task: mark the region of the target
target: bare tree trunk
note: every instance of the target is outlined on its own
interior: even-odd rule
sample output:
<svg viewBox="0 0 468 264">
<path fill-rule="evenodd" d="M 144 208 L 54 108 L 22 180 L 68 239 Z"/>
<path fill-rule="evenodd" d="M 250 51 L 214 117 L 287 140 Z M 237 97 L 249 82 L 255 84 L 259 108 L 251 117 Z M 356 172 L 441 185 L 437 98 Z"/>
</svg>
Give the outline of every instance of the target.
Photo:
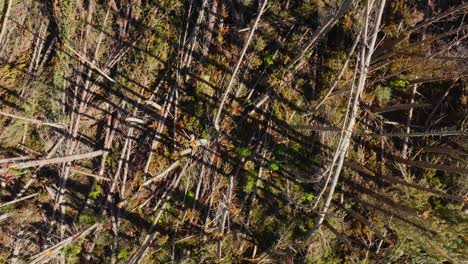
<svg viewBox="0 0 468 264">
<path fill-rule="evenodd" d="M 451 166 L 440 164 L 433 164 L 428 162 L 420 161 L 416 161 L 407 159 L 394 155 L 388 153 L 387 155 L 395 161 L 399 163 L 400 163 L 421 168 L 428 168 L 445 171 L 453 173 L 455 173 L 463 175 L 468 175 L 468 169 L 464 168 Z"/>
<path fill-rule="evenodd" d="M 209 49 L 211 45 L 214 28 L 216 20 L 216 16 L 218 15 L 217 9 L 218 11 L 218 0 L 213 0 L 211 4 L 211 10 L 208 16 L 208 24 L 207 28 L 205 32 L 204 41 L 205 41 L 202 52 L 203 56 L 207 57 L 209 53 Z"/>
<path fill-rule="evenodd" d="M 241 52 L 240 56 L 231 76 L 230 80 L 226 89 L 223 96 L 215 118 L 214 125 L 215 129 L 218 131 L 220 130 L 219 125 L 219 120 L 221 116 L 222 110 L 227 98 L 230 93 L 236 78 L 239 69 L 248 48 L 252 39 L 257 28 L 262 15 L 265 10 L 268 0 L 260 0 L 264 2 L 260 5 L 257 16 L 248 36 L 247 40 Z"/>
<path fill-rule="evenodd" d="M 427 107 L 432 106 L 432 104 L 426 103 L 410 103 L 406 104 L 400 104 L 396 105 L 388 106 L 377 108 L 373 110 L 373 113 L 384 113 L 388 112 L 406 110 L 410 110 L 410 112 L 412 112 L 411 110 L 415 108 L 423 108 Z M 414 99 L 410 101 L 414 102 Z"/>
<path fill-rule="evenodd" d="M 1 111 L 0 110 L 0 115 L 1 115 L 29 122 L 37 125 L 41 125 L 53 127 L 61 130 L 65 128 L 66 127 L 60 124 L 44 122 L 36 119 L 25 117 L 19 116 Z"/>
<path fill-rule="evenodd" d="M 30 198 L 32 198 L 38 195 L 40 193 L 34 193 L 36 194 L 32 194 L 21 198 L 16 199 L 12 201 L 1 204 L 0 203 L 0 208 L 10 205 L 17 203 L 21 201 L 26 200 Z"/>
<path fill-rule="evenodd" d="M 349 119 L 340 143 L 336 151 L 338 154 L 338 162 L 336 168 L 330 168 L 330 174 L 333 170 L 333 176 L 330 188 L 317 220 L 314 229 L 310 232 L 309 237 L 310 238 L 316 234 L 325 219 L 325 216 L 329 208 L 341 171 L 343 164 L 350 142 L 356 120 L 356 116 L 359 109 L 359 102 L 360 96 L 365 86 L 369 66 L 375 46 L 378 33 L 380 29 L 380 25 L 386 0 L 381 0 L 376 15 L 376 20 L 374 24 L 372 35 L 368 35 L 370 14 L 374 7 L 367 2 L 364 31 L 364 44 L 361 53 L 360 70 L 360 74 Z M 370 43 L 366 42 L 370 37 Z M 308 252 L 310 254 L 310 246 Z"/>
<path fill-rule="evenodd" d="M 128 264 L 134 264 L 139 263 L 142 258 L 147 254 L 148 248 L 154 240 L 158 234 L 155 229 L 156 225 L 157 224 L 169 201 L 172 196 L 173 192 L 178 186 L 181 179 L 190 163 L 191 162 L 187 162 L 184 167 L 179 174 L 175 177 L 165 193 L 161 197 L 157 204 L 153 210 L 156 211 L 161 204 L 161 207 L 152 224 L 146 236 L 142 245 L 136 253 L 129 259 Z"/>
<path fill-rule="evenodd" d="M 101 225 L 97 223 L 96 223 L 85 230 L 70 237 L 53 246 L 48 248 L 40 253 L 35 255 L 31 258 L 29 263 L 32 264 L 40 263 L 44 263 L 48 262 L 49 259 L 55 256 L 60 253 L 61 250 L 67 245 L 76 241 L 81 238 L 86 236 L 95 229 L 99 227 Z"/>
<path fill-rule="evenodd" d="M 0 35 L 0 45 L 1 45 L 6 31 L 8 19 L 12 4 L 12 0 L 6 0 L 4 8 L 4 10 L 1 24 Z"/>
<path fill-rule="evenodd" d="M 17 193 L 16 197 L 18 198 L 22 196 L 27 190 L 31 184 L 35 181 L 38 172 L 42 166 L 38 166 L 35 170 L 31 177 L 21 190 Z M 65 137 L 61 137 L 44 158 L 49 159 L 53 156 L 54 156 L 58 149 L 61 145 L 65 139 Z"/>
<path fill-rule="evenodd" d="M 56 158 L 39 160 L 29 161 L 12 164 L 8 166 L 5 168 L 0 169 L 0 173 L 4 173 L 8 171 L 10 169 L 22 169 L 27 168 L 47 165 L 61 163 L 74 161 L 78 160 L 94 158 L 94 157 L 101 156 L 103 153 L 102 149 L 101 150 L 95 151 L 87 153 L 67 156 Z"/>
</svg>

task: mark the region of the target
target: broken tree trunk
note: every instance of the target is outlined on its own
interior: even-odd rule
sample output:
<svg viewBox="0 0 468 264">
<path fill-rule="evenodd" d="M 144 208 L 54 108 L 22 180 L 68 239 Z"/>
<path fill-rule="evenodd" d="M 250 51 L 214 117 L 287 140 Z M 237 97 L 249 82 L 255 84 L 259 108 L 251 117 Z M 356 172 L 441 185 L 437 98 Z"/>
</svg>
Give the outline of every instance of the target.
<svg viewBox="0 0 468 264">
<path fill-rule="evenodd" d="M 216 117 L 214 122 L 214 126 L 217 131 L 219 131 L 219 120 L 221 116 L 222 110 L 229 94 L 230 94 L 232 88 L 241 64 L 252 39 L 257 28 L 262 15 L 265 10 L 268 0 L 263 0 L 263 3 L 260 5 L 258 13 L 254 23 L 251 29 L 247 40 L 241 52 L 241 54 L 234 69 L 227 87 L 222 98 L 221 103 L 218 109 Z"/>
<path fill-rule="evenodd" d="M 7 2 L 5 2 L 4 13 L 3 13 L 1 29 L 0 30 L 0 44 L 1 44 L 6 31 L 6 26 L 8 18 L 11 8 L 12 4 L 12 0 L 7 0 Z"/>
<path fill-rule="evenodd" d="M 79 160 L 88 159 L 103 155 L 103 150 L 97 150 L 99 151 L 95 151 L 87 153 L 67 156 L 55 158 L 39 160 L 28 161 L 24 162 L 15 163 L 8 165 L 4 168 L 0 169 L 0 173 L 4 173 L 6 172 L 10 169 L 22 169 L 34 167 L 47 165 L 68 162 Z"/>
<path fill-rule="evenodd" d="M 325 216 L 328 211 L 337 184 L 350 143 L 351 138 L 359 108 L 359 102 L 360 96 L 365 86 L 369 67 L 375 47 L 377 36 L 380 30 L 380 25 L 386 1 L 387 0 L 381 0 L 377 10 L 372 34 L 368 35 L 371 12 L 374 8 L 369 2 L 367 3 L 363 38 L 364 44 L 362 48 L 360 65 L 359 70 L 360 74 L 354 98 L 346 128 L 343 132 L 342 139 L 336 151 L 338 158 L 336 167 L 331 166 L 329 176 L 333 175 L 331 182 L 330 188 L 319 215 L 314 228 L 309 234 L 309 238 L 312 238 L 318 231 L 325 219 Z M 312 248 L 310 246 L 308 252 L 309 255 Z M 371 43 L 367 43 L 369 39 Z"/>
</svg>

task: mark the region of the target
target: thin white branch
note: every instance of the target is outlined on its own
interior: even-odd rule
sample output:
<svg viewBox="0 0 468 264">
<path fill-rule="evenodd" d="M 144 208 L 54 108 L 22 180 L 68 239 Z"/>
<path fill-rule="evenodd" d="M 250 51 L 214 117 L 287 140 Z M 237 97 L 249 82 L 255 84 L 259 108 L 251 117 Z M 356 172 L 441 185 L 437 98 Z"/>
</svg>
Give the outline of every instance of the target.
<svg viewBox="0 0 468 264">
<path fill-rule="evenodd" d="M 73 161 L 78 160 L 94 158 L 94 157 L 101 156 L 103 153 L 102 149 L 94 152 L 67 156 L 55 158 L 38 160 L 15 163 L 9 165 L 5 168 L 0 169 L 0 173 L 4 173 L 8 171 L 10 169 L 22 169 L 27 168 L 47 165 Z"/>
<path fill-rule="evenodd" d="M 6 28 L 6 26 L 8 18 L 11 8 L 12 4 L 12 0 L 8 0 L 7 4 L 6 2 L 5 4 L 5 8 L 4 15 L 2 18 L 2 23 L 0 31 L 0 45 L 2 42 L 2 40 L 5 34 L 7 26 Z"/>
<path fill-rule="evenodd" d="M 129 117 L 125 119 L 126 122 L 135 123 L 145 125 L 147 122 L 144 120 L 134 117 Z"/>
<path fill-rule="evenodd" d="M 27 156 L 16 157 L 0 159 L 0 164 L 6 163 L 17 162 L 17 161 L 30 160 L 34 158 L 34 157 L 29 155 Z"/>
<path fill-rule="evenodd" d="M 0 208 L 10 205 L 26 200 L 34 197 L 38 195 L 40 193 L 36 193 L 34 194 L 33 194 L 17 199 L 14 200 L 0 205 Z"/>
<path fill-rule="evenodd" d="M 178 160 L 177 160 L 166 169 L 166 170 L 159 174 L 153 177 L 145 182 L 144 182 L 143 186 L 146 186 L 155 181 L 166 176 L 167 174 L 176 168 L 180 165 L 180 161 Z"/>
<path fill-rule="evenodd" d="M 263 2 L 259 9 L 257 16 L 250 32 L 247 40 L 241 52 L 241 54 L 234 69 L 227 87 L 223 95 L 220 106 L 219 106 L 216 117 L 215 116 L 214 126 L 217 131 L 219 131 L 219 121 L 222 111 L 227 98 L 230 93 L 241 64 L 252 39 L 257 28 L 261 17 L 265 10 L 268 0 L 263 0 Z"/>
<path fill-rule="evenodd" d="M 61 249 L 65 247 L 67 245 L 76 241 L 81 238 L 86 236 L 92 231 L 101 225 L 102 224 L 96 223 L 91 226 L 85 230 L 79 233 L 69 237 L 68 238 L 49 248 L 33 256 L 30 260 L 29 264 L 44 263 L 46 263 L 49 259 L 54 257 L 55 256 L 60 253 Z"/>
<path fill-rule="evenodd" d="M 316 234 L 324 221 L 332 200 L 338 181 L 349 146 L 357 115 L 359 108 L 359 102 L 360 96 L 365 86 L 367 77 L 368 70 L 374 49 L 381 22 L 383 11 L 385 6 L 386 0 L 381 0 L 379 8 L 377 13 L 373 31 L 369 45 L 363 45 L 362 56 L 359 80 L 355 97 L 354 98 L 352 108 L 349 119 L 340 144 L 335 154 L 338 153 L 338 162 L 336 168 L 331 168 L 333 170 L 333 176 L 329 191 L 323 205 L 315 226 L 309 236 L 310 237 Z M 366 14 L 366 21 L 364 31 L 364 38 L 365 44 L 367 44 L 368 34 L 367 36 L 369 16 L 372 6 L 368 4 L 368 8 Z"/>
<path fill-rule="evenodd" d="M 161 110 L 162 108 L 162 106 L 150 100 L 146 100 L 148 101 L 144 101 L 146 102 L 144 103 L 158 110 Z"/>
<path fill-rule="evenodd" d="M 41 125 L 53 127 L 60 129 L 65 129 L 65 126 L 60 124 L 44 122 L 36 119 L 25 117 L 15 115 L 0 111 L 0 115 L 6 116 L 9 117 L 16 119 L 27 121 L 38 125 Z"/>
<path fill-rule="evenodd" d="M 90 177 L 95 178 L 99 180 L 110 181 L 110 179 L 105 177 L 94 174 L 87 172 L 79 170 L 78 170 L 71 168 L 70 171 L 76 174 L 84 175 Z"/>
</svg>

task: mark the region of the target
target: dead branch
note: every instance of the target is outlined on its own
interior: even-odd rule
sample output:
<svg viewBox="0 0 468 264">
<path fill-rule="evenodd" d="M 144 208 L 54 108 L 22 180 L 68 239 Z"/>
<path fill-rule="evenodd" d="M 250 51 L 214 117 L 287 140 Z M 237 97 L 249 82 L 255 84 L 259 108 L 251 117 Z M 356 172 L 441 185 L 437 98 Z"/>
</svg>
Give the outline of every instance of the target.
<svg viewBox="0 0 468 264">
<path fill-rule="evenodd" d="M 151 178 L 145 182 L 144 182 L 143 186 L 146 186 L 153 182 L 165 177 L 168 174 L 173 170 L 178 167 L 179 167 L 180 163 L 180 160 L 177 160 L 172 164 L 165 170 L 161 173 Z"/>
<path fill-rule="evenodd" d="M 410 110 L 410 112 L 412 112 L 411 109 L 418 108 L 424 108 L 432 106 L 432 104 L 426 103 L 409 103 L 407 104 L 401 104 L 376 108 L 372 111 L 375 113 L 384 113 L 388 112 L 406 110 Z M 415 99 L 411 100 L 414 101 L 414 100 Z"/>
<path fill-rule="evenodd" d="M 1 44 L 4 37 L 5 33 L 7 29 L 7 26 L 6 26 L 11 8 L 12 4 L 12 0 L 6 0 L 8 1 L 4 2 L 4 8 L 1 25 L 0 34 L 0 44 Z"/>
<path fill-rule="evenodd" d="M 263 0 L 263 2 L 260 6 L 257 16 L 251 29 L 248 37 L 241 52 L 240 56 L 234 69 L 227 87 L 224 93 L 214 121 L 214 126 L 217 131 L 219 131 L 219 120 L 226 100 L 231 91 L 239 69 L 248 48 L 252 39 L 257 28 L 262 15 L 265 10 L 268 0 Z"/>
<path fill-rule="evenodd" d="M 310 51 L 310 49 L 314 46 L 318 40 L 331 30 L 336 23 L 338 22 L 341 17 L 345 15 L 348 10 L 351 6 L 353 2 L 352 0 L 344 0 L 341 4 L 337 12 L 326 21 L 317 31 L 312 37 L 306 46 L 300 49 L 300 54 L 295 57 L 288 66 L 287 68 L 290 69 L 295 66 L 296 66 L 294 70 L 297 70 L 298 66 L 295 65 Z"/>
<path fill-rule="evenodd" d="M 60 253 L 60 252 L 65 246 L 78 240 L 86 236 L 90 233 L 95 229 L 101 226 L 101 224 L 97 223 L 94 224 L 83 231 L 72 236 L 66 239 L 51 247 L 50 247 L 43 251 L 37 254 L 30 258 L 30 264 L 42 263 L 46 263 L 49 259 L 55 256 Z"/>
<path fill-rule="evenodd" d="M 32 194 L 21 198 L 16 199 L 12 201 L 1 204 L 0 203 L 0 208 L 3 207 L 17 203 L 34 197 L 38 195 L 40 193 L 34 193 L 36 194 Z"/>
<path fill-rule="evenodd" d="M 16 157 L 0 159 L 0 164 L 16 162 L 19 161 L 30 160 L 36 158 L 33 156 L 28 155 L 26 156 Z"/>
<path fill-rule="evenodd" d="M 83 175 L 94 178 L 99 180 L 110 181 L 110 179 L 105 177 L 100 176 L 95 174 L 83 171 L 74 169 L 73 168 L 69 170 L 72 172 L 78 174 Z"/>
<path fill-rule="evenodd" d="M 28 181 L 23 187 L 17 194 L 16 197 L 18 198 L 22 196 L 28 189 L 30 185 L 34 182 L 37 176 L 38 171 L 42 168 L 42 166 L 38 166 L 35 170 L 31 177 Z M 49 159 L 54 155 L 65 139 L 65 137 L 61 137 L 44 158 Z"/>
<path fill-rule="evenodd" d="M 65 126 L 60 124 L 45 122 L 36 119 L 25 117 L 19 116 L 0 111 L 0 115 L 1 115 L 29 122 L 34 124 L 48 126 L 57 128 L 63 130 L 61 129 L 65 129 Z"/>
<path fill-rule="evenodd" d="M 344 63 L 339 73 L 334 82 L 327 93 L 324 97 L 314 108 L 314 110 L 315 110 L 319 109 L 322 104 L 327 100 L 334 90 L 338 85 L 343 75 L 346 70 L 349 63 L 361 38 L 362 31 L 361 33 L 361 31 L 355 36 L 355 40 L 350 51 L 348 53 Z"/>
<path fill-rule="evenodd" d="M 445 171 L 448 172 L 455 173 L 463 175 L 468 175 L 468 169 L 464 168 L 451 166 L 440 164 L 433 164 L 428 162 L 411 160 L 388 153 L 386 154 L 396 162 L 404 164 L 421 168 L 428 168 Z"/>
<path fill-rule="evenodd" d="M 5 168 L 0 169 L 0 173 L 4 173 L 8 171 L 10 169 L 23 169 L 27 168 L 47 165 L 68 162 L 79 160 L 88 159 L 103 155 L 103 150 L 97 150 L 99 151 L 95 151 L 87 153 L 67 156 L 56 158 L 47 159 L 30 161 L 16 163 L 9 165 Z"/>
<path fill-rule="evenodd" d="M 0 223 L 8 218 L 14 214 L 12 213 L 7 213 L 0 215 Z"/>
<path fill-rule="evenodd" d="M 381 0 L 377 12 L 372 35 L 368 36 L 370 13 L 374 7 L 367 3 L 366 14 L 365 19 L 366 19 L 363 36 L 364 38 L 364 44 L 361 53 L 361 60 L 359 81 L 358 82 L 355 95 L 346 129 L 343 133 L 342 139 L 336 151 L 339 157 L 337 165 L 334 170 L 330 188 L 325 201 L 322 207 L 321 212 L 316 222 L 316 224 L 309 236 L 310 237 L 314 236 L 323 222 L 330 205 L 341 171 L 346 154 L 349 146 L 352 133 L 354 127 L 359 106 L 359 102 L 360 96 L 365 86 L 368 70 L 375 47 L 377 36 L 380 29 L 380 25 L 386 0 Z M 370 43 L 366 42 L 370 38 Z M 329 170 L 332 173 L 333 168 Z"/>
</svg>

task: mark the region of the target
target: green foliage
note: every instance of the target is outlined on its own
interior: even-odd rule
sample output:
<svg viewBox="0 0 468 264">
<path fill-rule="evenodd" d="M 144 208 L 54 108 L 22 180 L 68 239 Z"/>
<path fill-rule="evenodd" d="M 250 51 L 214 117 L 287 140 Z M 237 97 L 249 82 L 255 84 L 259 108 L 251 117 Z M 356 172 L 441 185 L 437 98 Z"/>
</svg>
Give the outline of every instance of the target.
<svg viewBox="0 0 468 264">
<path fill-rule="evenodd" d="M 276 145 L 274 149 L 274 153 L 277 155 L 281 156 L 286 155 L 287 151 L 287 149 L 286 145 L 282 144 L 278 144 L 280 145 Z"/>
<path fill-rule="evenodd" d="M 8 173 L 9 173 L 15 176 L 20 176 L 26 174 L 30 172 L 30 169 L 27 168 L 23 169 L 10 168 L 8 169 Z"/>
<path fill-rule="evenodd" d="M 0 207 L 0 214 L 12 212 L 15 208 L 15 205 L 13 204 L 11 204 L 6 206 Z"/>
<path fill-rule="evenodd" d="M 403 88 L 407 86 L 410 82 L 406 80 L 398 79 L 397 79 L 390 81 L 388 84 L 388 86 L 391 88 Z"/>
<path fill-rule="evenodd" d="M 390 100 L 392 95 L 392 91 L 390 87 L 380 86 L 380 85 L 375 89 L 374 94 L 379 102 L 382 104 L 383 104 L 389 101 Z"/>
<path fill-rule="evenodd" d="M 123 249 L 118 252 L 116 257 L 118 258 L 116 259 L 122 260 L 126 260 L 128 258 L 129 254 L 129 252 L 125 249 Z"/>
<path fill-rule="evenodd" d="M 183 124 L 185 128 L 191 131 L 195 132 L 202 128 L 199 120 L 197 117 L 189 116 L 184 116 L 183 119 Z"/>
<path fill-rule="evenodd" d="M 84 211 L 79 217 L 79 222 L 83 224 L 93 224 L 97 222 L 97 218 L 96 217 L 92 212 L 88 211 Z"/>
<path fill-rule="evenodd" d="M 187 193 L 187 197 L 192 200 L 195 198 L 195 194 L 191 191 L 189 190 Z"/>
<path fill-rule="evenodd" d="M 263 58 L 263 62 L 264 64 L 269 66 L 274 64 L 274 60 L 272 55 L 270 53 L 266 53 L 268 54 L 265 54 Z"/>
<path fill-rule="evenodd" d="M 82 247 L 81 243 L 70 243 L 63 248 L 62 251 L 68 259 L 69 258 L 73 258 L 79 256 L 80 252 L 81 254 Z"/>
<path fill-rule="evenodd" d="M 101 232 L 95 239 L 94 241 L 97 246 L 101 246 L 101 247 L 109 244 L 110 243 L 108 242 L 112 240 L 112 236 L 107 232 Z"/>
<path fill-rule="evenodd" d="M 240 147 L 236 149 L 236 152 L 239 157 L 244 158 L 250 157 L 252 153 L 250 149 L 241 147 Z"/>
<path fill-rule="evenodd" d="M 246 182 L 244 188 L 244 192 L 249 193 L 251 193 L 254 189 L 257 177 L 256 173 L 254 171 L 250 170 L 246 172 Z"/>
<path fill-rule="evenodd" d="M 203 134 L 201 135 L 203 139 L 204 139 L 208 140 L 210 137 L 209 133 L 205 130 L 201 133 Z"/>
<path fill-rule="evenodd" d="M 428 180 L 432 186 L 439 188 L 444 186 L 443 185 L 443 184 L 438 177 L 432 177 L 428 179 Z"/>
<path fill-rule="evenodd" d="M 95 200 L 103 194 L 103 190 L 101 186 L 97 184 L 93 187 L 95 188 L 89 193 L 89 197 L 94 200 Z"/>
<path fill-rule="evenodd" d="M 312 203 L 314 200 L 314 195 L 311 193 L 304 193 L 303 197 L 303 201 L 307 203 L 312 204 Z"/>
<path fill-rule="evenodd" d="M 296 142 L 292 142 L 290 145 L 291 150 L 297 153 L 299 153 L 300 152 L 302 147 L 301 144 L 300 144 Z"/>
<path fill-rule="evenodd" d="M 264 50 L 266 46 L 266 43 L 263 37 L 259 36 L 255 38 L 256 42 L 255 40 L 254 48 L 256 51 L 260 51 Z"/>
<path fill-rule="evenodd" d="M 275 160 L 271 160 L 269 166 L 271 171 L 277 171 L 281 168 L 280 167 L 279 163 Z"/>
<path fill-rule="evenodd" d="M 339 264 L 343 262 L 341 258 L 337 256 L 333 253 L 331 253 L 327 255 L 323 261 L 323 263 L 332 264 Z"/>
<path fill-rule="evenodd" d="M 18 133 L 18 131 L 22 131 L 23 130 L 26 123 L 20 120 L 18 120 L 7 126 L 2 128 L 3 131 L 0 131 L 0 142 L 2 146 L 9 147 L 16 146 L 17 144 L 21 142 L 22 137 L 22 133 Z"/>
</svg>

